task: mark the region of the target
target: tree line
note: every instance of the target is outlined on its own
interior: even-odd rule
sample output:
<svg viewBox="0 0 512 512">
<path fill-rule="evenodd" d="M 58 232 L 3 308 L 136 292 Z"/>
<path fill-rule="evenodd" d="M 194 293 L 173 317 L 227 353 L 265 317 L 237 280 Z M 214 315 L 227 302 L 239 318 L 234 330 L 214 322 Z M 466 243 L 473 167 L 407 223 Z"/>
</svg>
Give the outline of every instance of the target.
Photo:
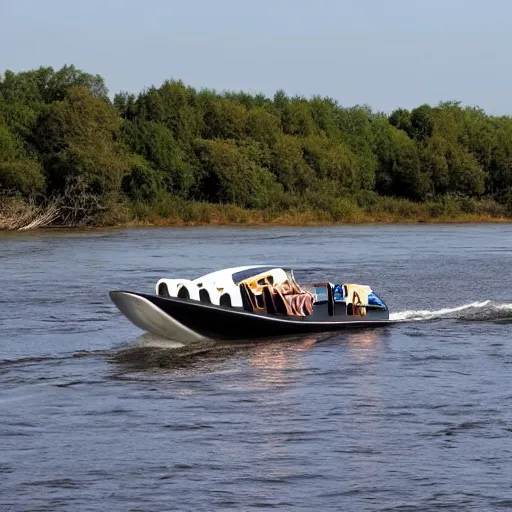
<svg viewBox="0 0 512 512">
<path fill-rule="evenodd" d="M 280 89 L 272 98 L 240 92 L 218 92 L 208 89 L 197 90 L 176 79 L 134 94 L 119 92 L 111 99 L 103 78 L 66 65 L 58 71 L 48 67 L 17 73 L 6 71 L 0 78 L 0 194 L 40 201 L 50 197 L 63 197 L 70 201 L 79 196 L 92 199 L 84 203 L 101 211 L 116 204 L 155 205 L 172 197 L 181 200 L 236 205 L 250 209 L 283 211 L 303 206 L 328 211 L 339 198 L 352 198 L 363 206 L 385 197 L 403 198 L 415 202 L 434 202 L 446 197 L 455 197 L 466 203 L 484 198 L 512 211 L 512 119 L 507 116 L 490 116 L 478 107 L 464 107 L 458 102 L 443 102 L 436 106 L 422 105 L 410 110 L 400 108 L 388 115 L 364 106 L 342 107 L 334 98 L 288 96 Z"/>
</svg>

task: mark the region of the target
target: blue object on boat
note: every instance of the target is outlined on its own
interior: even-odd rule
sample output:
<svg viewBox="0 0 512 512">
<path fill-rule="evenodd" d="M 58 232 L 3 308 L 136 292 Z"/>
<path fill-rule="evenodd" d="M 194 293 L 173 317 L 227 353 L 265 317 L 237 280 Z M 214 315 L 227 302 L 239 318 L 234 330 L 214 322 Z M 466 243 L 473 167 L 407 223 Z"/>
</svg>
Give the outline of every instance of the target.
<svg viewBox="0 0 512 512">
<path fill-rule="evenodd" d="M 333 289 L 334 299 L 335 302 L 339 302 L 343 301 L 344 297 L 344 290 L 343 285 L 334 285 Z"/>
<path fill-rule="evenodd" d="M 368 295 L 368 303 L 369 305 L 373 305 L 384 306 L 384 304 L 382 300 L 376 295 L 373 292 Z"/>
</svg>

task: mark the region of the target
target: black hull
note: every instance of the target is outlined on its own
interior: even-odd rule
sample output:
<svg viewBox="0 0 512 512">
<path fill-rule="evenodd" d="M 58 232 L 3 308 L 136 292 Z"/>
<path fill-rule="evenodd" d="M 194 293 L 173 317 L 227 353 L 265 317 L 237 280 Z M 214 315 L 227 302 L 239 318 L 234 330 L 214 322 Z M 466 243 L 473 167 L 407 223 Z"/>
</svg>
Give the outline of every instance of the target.
<svg viewBox="0 0 512 512">
<path fill-rule="evenodd" d="M 110 292 L 111 299 L 125 315 L 134 323 L 144 329 L 151 331 L 147 324 L 143 325 L 133 319 L 130 309 L 123 306 L 124 298 L 128 296 L 145 304 L 150 303 L 154 309 L 164 313 L 192 333 L 211 339 L 250 339 L 335 331 L 347 329 L 375 327 L 388 325 L 392 323 L 387 310 L 369 310 L 366 316 L 356 316 L 341 314 L 330 316 L 325 308 L 315 306 L 315 310 L 312 315 L 304 317 L 287 316 L 248 312 L 240 308 L 232 308 L 203 303 L 193 300 L 121 291 Z"/>
</svg>

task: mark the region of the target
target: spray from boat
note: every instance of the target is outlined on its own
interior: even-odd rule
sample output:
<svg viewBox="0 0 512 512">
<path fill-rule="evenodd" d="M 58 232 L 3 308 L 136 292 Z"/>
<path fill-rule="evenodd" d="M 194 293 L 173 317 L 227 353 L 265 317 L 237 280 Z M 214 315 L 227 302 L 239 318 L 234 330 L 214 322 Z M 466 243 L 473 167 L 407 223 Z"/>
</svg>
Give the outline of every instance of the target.
<svg viewBox="0 0 512 512">
<path fill-rule="evenodd" d="M 512 303 L 500 303 L 487 300 L 486 301 L 474 302 L 451 308 L 445 308 L 437 310 L 407 310 L 390 314 L 390 320 L 397 322 L 404 322 L 425 321 L 443 319 L 452 319 L 470 321 L 500 321 L 512 320 Z"/>
</svg>

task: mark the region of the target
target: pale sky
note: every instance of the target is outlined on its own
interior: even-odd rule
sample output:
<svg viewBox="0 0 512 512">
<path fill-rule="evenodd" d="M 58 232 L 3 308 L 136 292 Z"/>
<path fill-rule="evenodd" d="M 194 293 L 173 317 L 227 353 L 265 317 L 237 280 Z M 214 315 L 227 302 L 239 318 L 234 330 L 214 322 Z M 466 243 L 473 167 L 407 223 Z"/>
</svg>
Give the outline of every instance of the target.
<svg viewBox="0 0 512 512">
<path fill-rule="evenodd" d="M 207 87 L 219 90 L 240 90 L 272 96 L 277 89 L 283 89 L 289 94 L 332 96 L 345 106 L 368 104 L 375 110 L 389 112 L 398 107 L 413 108 L 423 103 L 435 104 L 440 101 L 459 100 L 465 105 L 479 106 L 491 114 L 512 114 L 512 0 L 506 0 L 129 0 L 0 0 L 0 72 L 28 70 L 44 65 L 59 68 L 66 63 L 104 77 L 111 94 L 124 90 L 137 93 L 146 86 L 159 85 L 166 79 L 177 78 L 197 88 Z"/>
</svg>

